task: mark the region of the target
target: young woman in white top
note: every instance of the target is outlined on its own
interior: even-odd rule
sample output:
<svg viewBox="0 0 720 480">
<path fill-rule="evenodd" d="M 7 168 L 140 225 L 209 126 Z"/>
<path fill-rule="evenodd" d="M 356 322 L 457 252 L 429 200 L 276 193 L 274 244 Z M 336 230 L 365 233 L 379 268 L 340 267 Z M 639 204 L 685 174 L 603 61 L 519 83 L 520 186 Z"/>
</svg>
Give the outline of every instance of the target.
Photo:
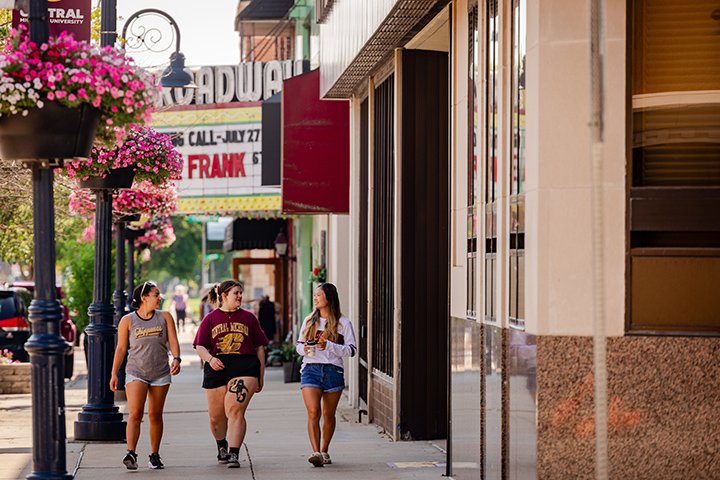
<svg viewBox="0 0 720 480">
<path fill-rule="evenodd" d="M 352 325 L 348 318 L 342 315 L 336 286 L 324 282 L 315 291 L 313 297 L 314 311 L 304 320 L 297 346 L 297 352 L 304 358 L 301 370 L 301 391 L 308 415 L 308 434 L 313 452 L 307 460 L 316 467 L 322 467 L 331 463 L 328 450 L 336 425 L 335 413 L 345 384 L 343 373 L 343 357 L 353 357 L 356 352 L 356 341 Z M 323 419 L 322 432 L 320 425 L 321 411 Z"/>
</svg>

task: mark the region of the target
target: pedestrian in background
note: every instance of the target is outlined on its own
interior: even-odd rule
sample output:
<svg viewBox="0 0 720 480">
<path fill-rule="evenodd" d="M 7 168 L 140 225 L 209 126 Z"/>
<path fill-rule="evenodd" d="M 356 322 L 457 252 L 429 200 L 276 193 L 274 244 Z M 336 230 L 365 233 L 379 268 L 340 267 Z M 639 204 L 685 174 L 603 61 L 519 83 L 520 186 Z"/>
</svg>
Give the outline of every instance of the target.
<svg viewBox="0 0 720 480">
<path fill-rule="evenodd" d="M 356 342 L 353 328 L 349 319 L 342 314 L 337 289 L 333 284 L 323 283 L 315 291 L 313 297 L 314 311 L 304 320 L 300 330 L 301 333 L 296 347 L 298 352 L 304 358 L 301 370 L 301 389 L 308 416 L 308 434 L 313 452 L 307 460 L 316 467 L 321 467 L 332 463 L 329 454 L 329 448 L 336 426 L 336 410 L 345 385 L 343 357 L 353 357 L 356 352 Z M 321 411 L 323 420 L 322 431 L 320 425 Z"/>
<path fill-rule="evenodd" d="M 265 295 L 259 305 L 259 311 L 258 315 L 260 324 L 266 336 L 270 342 L 273 342 L 276 332 L 275 303 L 270 301 L 269 296 Z"/>
<path fill-rule="evenodd" d="M 127 469 L 134 470 L 138 468 L 136 449 L 140 433 L 146 398 L 149 399 L 148 410 L 151 452 L 149 456 L 149 466 L 152 470 L 165 468 L 158 453 L 163 432 L 163 412 L 165 401 L 171 382 L 171 376 L 180 373 L 180 348 L 173 318 L 169 313 L 160 310 L 161 295 L 156 283 L 147 281 L 135 288 L 133 293 L 132 306 L 136 311 L 122 317 L 118 325 L 118 339 L 111 373 L 110 388 L 113 392 L 118 390 L 118 371 L 127 351 L 125 388 L 128 408 L 128 418 L 126 430 L 127 453 L 122 461 Z M 173 356 L 172 363 L 168 362 L 168 346 Z"/>
<path fill-rule="evenodd" d="M 181 332 L 181 327 L 184 328 L 186 316 L 186 312 L 188 297 L 185 287 L 179 283 L 175 288 L 171 303 L 170 310 L 174 310 L 176 315 L 177 330 Z"/>
<path fill-rule="evenodd" d="M 204 364 L 202 386 L 206 392 L 211 432 L 216 441 L 218 451 L 217 460 L 231 468 L 239 467 L 239 450 L 244 440 L 247 428 L 245 413 L 254 394 L 262 390 L 264 381 L 265 359 L 265 346 L 268 342 L 258 320 L 251 312 L 241 309 L 243 288 L 242 284 L 233 280 L 227 280 L 214 286 L 209 293 L 209 300 L 219 306 L 203 318 L 195 338 L 193 345 Z"/>
</svg>

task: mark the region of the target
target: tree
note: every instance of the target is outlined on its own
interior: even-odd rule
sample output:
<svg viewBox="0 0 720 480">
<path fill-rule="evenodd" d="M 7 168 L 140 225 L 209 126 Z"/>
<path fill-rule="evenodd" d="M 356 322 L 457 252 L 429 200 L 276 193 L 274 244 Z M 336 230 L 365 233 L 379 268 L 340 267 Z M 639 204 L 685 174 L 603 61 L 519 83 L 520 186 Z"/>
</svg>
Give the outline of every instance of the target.
<svg viewBox="0 0 720 480">
<path fill-rule="evenodd" d="M 67 264 L 64 270 L 66 277 L 66 302 L 68 307 L 73 313 L 73 319 L 77 327 L 78 331 L 83 331 L 89 322 L 88 311 L 88 307 L 92 302 L 93 296 L 94 256 L 95 252 L 93 244 L 87 243 L 75 243 L 72 247 L 68 241 L 65 247 L 67 251 L 72 251 L 72 255 L 67 256 Z"/>
<path fill-rule="evenodd" d="M 144 279 L 150 279 L 163 283 L 176 277 L 187 284 L 197 284 L 200 276 L 202 227 L 205 225 L 189 223 L 185 217 L 176 216 L 171 218 L 176 239 L 171 248 L 167 248 L 151 252 L 150 260 L 138 268 L 139 274 Z"/>
<path fill-rule="evenodd" d="M 20 264 L 23 270 L 29 272 L 32 279 L 33 241 L 32 182 L 29 170 L 17 165 L 4 166 L 0 166 L 0 204 L 2 208 L 0 212 L 0 260 L 10 263 Z M 86 224 L 83 220 L 70 216 L 68 208 L 68 200 L 71 189 L 67 181 L 57 175 L 55 185 L 55 231 L 58 244 L 67 239 L 76 239 Z M 63 258 L 59 254 L 58 262 Z"/>
</svg>

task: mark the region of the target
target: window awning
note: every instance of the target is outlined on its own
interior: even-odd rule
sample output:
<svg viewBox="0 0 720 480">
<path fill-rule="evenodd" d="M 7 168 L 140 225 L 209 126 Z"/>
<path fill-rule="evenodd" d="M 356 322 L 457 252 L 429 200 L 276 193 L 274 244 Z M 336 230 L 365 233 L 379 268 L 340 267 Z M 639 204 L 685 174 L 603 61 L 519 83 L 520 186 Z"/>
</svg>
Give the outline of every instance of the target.
<svg viewBox="0 0 720 480">
<path fill-rule="evenodd" d="M 255 219 L 239 218 L 227 225 L 225 232 L 225 239 L 223 243 L 223 251 L 228 252 L 237 250 L 260 249 L 275 249 L 275 240 L 279 232 L 283 232 L 287 238 L 287 221 L 284 219 Z"/>
<path fill-rule="evenodd" d="M 350 139 L 349 122 L 349 102 L 344 100 L 321 100 L 319 95 L 320 77 L 319 69 L 285 80 L 282 93 L 282 212 L 288 214 L 302 214 L 349 213 L 349 143 Z"/>
</svg>

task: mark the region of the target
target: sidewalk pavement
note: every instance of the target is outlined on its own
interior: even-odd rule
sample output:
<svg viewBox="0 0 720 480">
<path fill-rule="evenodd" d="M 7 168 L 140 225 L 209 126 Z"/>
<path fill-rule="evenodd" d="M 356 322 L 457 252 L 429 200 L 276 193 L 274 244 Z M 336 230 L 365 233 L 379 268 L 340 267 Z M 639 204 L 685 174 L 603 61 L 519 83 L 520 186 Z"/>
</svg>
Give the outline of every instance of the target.
<svg viewBox="0 0 720 480">
<path fill-rule="evenodd" d="M 150 471 L 147 466 L 149 424 L 144 420 L 138 448 L 139 467 L 137 471 L 127 471 L 121 462 L 126 449 L 124 443 L 99 443 L 77 442 L 73 439 L 73 424 L 86 399 L 86 379 L 82 349 L 76 352 L 78 376 L 66 383 L 67 457 L 67 471 L 80 480 L 126 478 L 130 476 L 174 478 L 237 477 L 260 480 L 295 480 L 300 476 L 312 475 L 329 479 L 367 480 L 440 479 L 445 472 L 445 455 L 433 442 L 393 442 L 375 426 L 357 423 L 357 411 L 347 406 L 347 398 L 341 400 L 336 431 L 330 449 L 333 464 L 322 468 L 315 468 L 306 461 L 310 450 L 306 429 L 306 414 L 297 383 L 283 384 L 281 367 L 267 369 L 264 390 L 253 397 L 247 415 L 248 429 L 245 441 L 247 448 L 240 449 L 241 469 L 233 469 L 217 464 L 215 443 L 209 430 L 205 396 L 200 386 L 202 378 L 199 362 L 190 345 L 191 333 L 187 331 L 181 335 L 183 361 L 181 374 L 175 377 L 166 402 L 164 418 L 164 431 L 160 454 L 166 466 L 164 470 Z M 30 395 L 0 395 L 0 479 L 24 478 L 32 471 L 31 454 L 32 441 Z M 122 412 L 126 411 L 125 401 L 115 401 Z"/>
</svg>

